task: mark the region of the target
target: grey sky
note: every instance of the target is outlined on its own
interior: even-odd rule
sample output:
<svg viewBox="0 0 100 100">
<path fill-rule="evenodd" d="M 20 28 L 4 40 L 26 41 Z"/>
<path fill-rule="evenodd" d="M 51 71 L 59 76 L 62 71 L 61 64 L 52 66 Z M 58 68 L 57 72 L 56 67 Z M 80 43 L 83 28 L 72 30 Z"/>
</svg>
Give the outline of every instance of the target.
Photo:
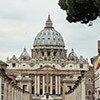
<svg viewBox="0 0 100 100">
<path fill-rule="evenodd" d="M 72 48 L 74 48 L 76 53 L 78 56 L 83 55 L 84 57 L 89 59 L 90 58 L 95 55 L 97 55 L 97 41 L 100 35 L 99 36 L 100 26 L 100 19 L 97 20 L 93 22 L 93 26 L 89 27 L 87 26 L 89 25 L 83 25 L 79 23 L 75 24 L 73 23 L 71 24 L 66 21 L 66 12 L 62 11 L 58 5 L 58 0 L 0 0 L 0 59 L 6 61 L 6 59 L 9 55 L 10 58 L 14 54 L 18 57 L 19 57 L 24 47 L 26 47 L 31 56 L 31 51 L 33 44 L 34 39 L 37 34 L 44 28 L 45 22 L 47 18 L 48 14 L 50 14 L 55 28 L 58 32 L 59 31 L 64 39 L 65 44 L 69 54 Z"/>
</svg>

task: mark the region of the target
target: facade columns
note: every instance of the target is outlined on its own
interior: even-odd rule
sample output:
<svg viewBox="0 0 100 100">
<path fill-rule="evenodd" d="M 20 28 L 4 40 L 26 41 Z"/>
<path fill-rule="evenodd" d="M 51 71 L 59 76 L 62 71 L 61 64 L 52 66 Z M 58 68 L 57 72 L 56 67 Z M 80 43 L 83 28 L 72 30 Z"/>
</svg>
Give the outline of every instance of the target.
<svg viewBox="0 0 100 100">
<path fill-rule="evenodd" d="M 35 75 L 35 95 L 36 93 L 40 94 L 40 77 Z"/>
<path fill-rule="evenodd" d="M 50 76 L 50 94 L 52 94 L 52 76 Z"/>
<path fill-rule="evenodd" d="M 56 89 L 56 94 L 58 94 L 58 88 L 57 90 L 58 86 L 58 82 L 57 77 L 56 75 L 56 85 L 55 83 L 56 87 L 55 91 Z"/>
<path fill-rule="evenodd" d="M 59 78 L 59 94 L 61 94 L 61 84 L 60 75 Z"/>
<path fill-rule="evenodd" d="M 34 88 L 35 92 L 34 90 L 35 95 L 37 92 L 37 85 L 36 82 L 37 84 L 36 80 L 37 82 L 36 76 L 35 74 L 35 90 Z"/>
<path fill-rule="evenodd" d="M 43 74 L 43 96 L 45 93 L 45 76 Z"/>
<path fill-rule="evenodd" d="M 38 94 L 40 94 L 40 76 L 38 74 Z"/>
</svg>

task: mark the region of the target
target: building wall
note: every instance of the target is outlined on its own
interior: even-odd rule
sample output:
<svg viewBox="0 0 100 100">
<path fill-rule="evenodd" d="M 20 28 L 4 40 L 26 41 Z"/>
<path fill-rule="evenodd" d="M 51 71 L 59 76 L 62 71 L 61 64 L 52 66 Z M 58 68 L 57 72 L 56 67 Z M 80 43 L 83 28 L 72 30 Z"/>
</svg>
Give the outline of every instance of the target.
<svg viewBox="0 0 100 100">
<path fill-rule="evenodd" d="M 84 80 L 83 78 L 81 82 L 76 89 L 69 93 L 65 95 L 65 99 L 63 100 L 86 100 L 85 97 L 85 87 Z"/>
<path fill-rule="evenodd" d="M 1 96 L 1 99 L 0 100 L 31 100 L 30 97 L 30 93 L 26 92 L 27 91 L 23 92 L 24 91 L 15 84 L 13 84 L 8 80 L 2 77 L 1 83 L 0 81 L 1 87 L 0 86 L 1 90 L 1 94 L 0 92 Z"/>
<path fill-rule="evenodd" d="M 29 96 L 31 96 L 29 92 L 25 91 L 23 93 L 23 89 L 22 89 L 19 87 L 18 86 L 15 80 L 14 79 L 14 78 L 7 77 L 9 76 L 6 74 L 5 68 L 4 70 L 1 66 L 0 68 L 0 100 L 31 100 L 31 97 Z"/>
<path fill-rule="evenodd" d="M 96 100 L 100 99 L 100 91 L 99 93 L 100 89 L 100 55 L 98 55 L 92 58 L 91 59 L 91 63 L 93 64 L 94 70 L 95 80 L 94 78 L 95 88 L 95 92 L 94 90 L 95 94 L 94 92 L 95 100 Z M 100 50 L 99 49 L 99 51 L 100 51 Z"/>
<path fill-rule="evenodd" d="M 96 99 L 100 98 L 100 67 L 99 69 L 95 71 L 95 99 Z"/>
<path fill-rule="evenodd" d="M 88 100 L 94 100 L 94 90 L 95 92 L 94 87 L 94 71 L 93 67 L 90 67 L 90 68 L 87 72 L 85 76 L 85 82 L 86 94 L 85 92 L 86 98 Z"/>
<path fill-rule="evenodd" d="M 1 90 L 1 89 L 2 77 L 0 77 L 0 92 Z M 1 100 L 1 92 L 0 94 L 0 100 Z"/>
</svg>

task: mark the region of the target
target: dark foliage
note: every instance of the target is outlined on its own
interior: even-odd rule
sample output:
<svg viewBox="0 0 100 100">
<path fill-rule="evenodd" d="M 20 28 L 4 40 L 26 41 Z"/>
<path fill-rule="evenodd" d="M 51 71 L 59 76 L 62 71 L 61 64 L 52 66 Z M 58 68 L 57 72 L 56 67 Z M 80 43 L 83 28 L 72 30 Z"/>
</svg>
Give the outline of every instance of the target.
<svg viewBox="0 0 100 100">
<path fill-rule="evenodd" d="M 87 23 L 92 21 L 96 19 L 98 17 L 100 17 L 100 0 L 59 0 L 59 2 L 58 3 L 61 8 L 62 9 L 66 11 L 67 15 L 66 19 L 71 23 L 72 22 L 79 22 L 87 24 Z"/>
</svg>

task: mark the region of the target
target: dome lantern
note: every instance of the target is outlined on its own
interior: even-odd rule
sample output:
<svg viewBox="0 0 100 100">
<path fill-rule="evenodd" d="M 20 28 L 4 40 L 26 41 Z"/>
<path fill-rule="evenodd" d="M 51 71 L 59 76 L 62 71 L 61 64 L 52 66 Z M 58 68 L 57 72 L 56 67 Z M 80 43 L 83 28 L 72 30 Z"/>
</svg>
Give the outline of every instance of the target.
<svg viewBox="0 0 100 100">
<path fill-rule="evenodd" d="M 45 28 L 54 28 L 53 25 L 51 18 L 50 20 L 50 15 L 48 15 L 48 18 L 45 24 L 46 25 Z"/>
</svg>

